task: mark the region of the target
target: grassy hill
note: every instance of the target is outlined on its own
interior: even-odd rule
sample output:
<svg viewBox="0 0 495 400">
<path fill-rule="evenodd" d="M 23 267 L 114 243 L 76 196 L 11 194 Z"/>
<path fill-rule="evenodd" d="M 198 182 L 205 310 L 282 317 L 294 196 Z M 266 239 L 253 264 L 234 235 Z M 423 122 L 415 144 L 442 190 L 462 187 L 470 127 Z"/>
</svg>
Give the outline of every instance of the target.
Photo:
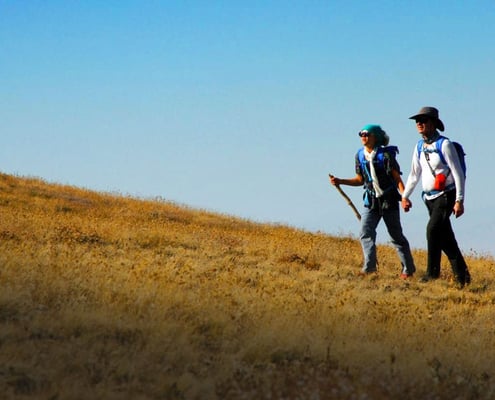
<svg viewBox="0 0 495 400">
<path fill-rule="evenodd" d="M 146 201 L 0 174 L 0 392 L 5 399 L 381 399 L 491 399 L 495 397 L 495 261 L 478 255 L 468 259 L 474 283 L 462 290 L 454 288 L 448 263 L 443 264 L 441 280 L 426 284 L 399 280 L 399 262 L 394 250 L 387 246 L 379 246 L 379 275 L 363 278 L 355 276 L 361 265 L 361 250 L 357 239 L 304 232 L 290 227 L 262 224 L 158 201 Z M 414 251 L 419 276 L 424 270 L 425 253 Z"/>
</svg>

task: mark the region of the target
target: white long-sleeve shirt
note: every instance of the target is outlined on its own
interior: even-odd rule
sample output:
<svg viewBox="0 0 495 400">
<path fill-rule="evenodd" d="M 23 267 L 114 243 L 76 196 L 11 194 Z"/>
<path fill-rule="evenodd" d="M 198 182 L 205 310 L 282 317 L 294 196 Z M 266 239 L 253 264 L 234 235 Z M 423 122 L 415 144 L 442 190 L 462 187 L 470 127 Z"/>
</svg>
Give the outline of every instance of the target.
<svg viewBox="0 0 495 400">
<path fill-rule="evenodd" d="M 450 140 L 445 139 L 442 144 L 441 150 L 447 164 L 446 166 L 442 161 L 439 154 L 435 150 L 436 143 L 429 144 L 425 144 L 425 150 L 429 151 L 429 163 L 436 174 L 442 173 L 447 176 L 446 183 L 446 188 L 455 184 L 456 196 L 456 201 L 463 201 L 465 190 L 465 178 L 456 149 Z M 431 200 L 439 196 L 444 193 L 443 191 L 430 194 L 428 193 L 434 191 L 435 178 L 432 173 L 429 166 L 424 153 L 421 151 L 418 158 L 418 148 L 416 144 L 413 153 L 411 167 L 411 171 L 408 177 L 402 197 L 409 198 L 415 188 L 421 177 L 423 191 L 426 199 Z"/>
</svg>

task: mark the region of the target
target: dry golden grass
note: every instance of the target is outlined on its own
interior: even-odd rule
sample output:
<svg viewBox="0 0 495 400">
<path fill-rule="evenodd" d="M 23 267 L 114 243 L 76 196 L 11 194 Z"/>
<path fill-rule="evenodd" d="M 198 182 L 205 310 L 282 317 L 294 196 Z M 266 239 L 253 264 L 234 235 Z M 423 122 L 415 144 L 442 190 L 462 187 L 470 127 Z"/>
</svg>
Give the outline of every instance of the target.
<svg viewBox="0 0 495 400">
<path fill-rule="evenodd" d="M 161 201 L 147 201 L 100 193 L 0 174 L 0 392 L 5 399 L 383 399 L 491 399 L 495 397 L 495 263 L 492 258 L 476 255 L 468 257 L 474 283 L 460 291 L 453 286 L 448 264 L 443 264 L 441 280 L 426 284 L 398 279 L 399 269 L 396 252 L 388 246 L 379 247 L 380 271 L 377 276 L 362 279 L 355 276 L 361 264 L 360 244 L 353 238 L 310 233 L 283 226 L 261 224 L 184 207 Z M 424 270 L 424 251 L 414 251 L 420 275 Z"/>
</svg>

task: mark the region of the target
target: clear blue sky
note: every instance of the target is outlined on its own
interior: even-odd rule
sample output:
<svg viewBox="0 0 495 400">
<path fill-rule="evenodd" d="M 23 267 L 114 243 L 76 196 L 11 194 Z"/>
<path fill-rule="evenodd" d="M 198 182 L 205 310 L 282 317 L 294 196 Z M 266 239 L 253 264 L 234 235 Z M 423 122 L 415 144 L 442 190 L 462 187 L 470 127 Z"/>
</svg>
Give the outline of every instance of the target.
<svg viewBox="0 0 495 400">
<path fill-rule="evenodd" d="M 364 124 L 379 123 L 389 133 L 392 143 L 400 147 L 399 161 L 406 179 L 418 134 L 409 118 L 424 104 L 438 107 L 448 135 L 462 143 L 466 149 L 468 166 L 466 214 L 453 222 L 460 246 L 468 254 L 494 253 L 495 220 L 492 154 L 495 143 L 493 112 L 495 88 L 495 1 L 470 1 L 234 1 L 0 1 L 0 170 L 5 173 L 44 178 L 48 181 L 147 198 L 160 197 L 190 206 L 258 221 L 286 224 L 312 231 L 358 235 L 359 225 L 351 210 L 327 180 L 328 171 L 340 177 L 354 176 L 354 155 L 360 144 L 356 133 Z M 413 196 L 413 210 L 402 217 L 405 232 L 414 247 L 425 248 L 426 211 L 417 188 Z M 344 187 L 359 206 L 363 189 Z M 378 237 L 383 244 L 389 239 L 382 225 Z"/>
</svg>

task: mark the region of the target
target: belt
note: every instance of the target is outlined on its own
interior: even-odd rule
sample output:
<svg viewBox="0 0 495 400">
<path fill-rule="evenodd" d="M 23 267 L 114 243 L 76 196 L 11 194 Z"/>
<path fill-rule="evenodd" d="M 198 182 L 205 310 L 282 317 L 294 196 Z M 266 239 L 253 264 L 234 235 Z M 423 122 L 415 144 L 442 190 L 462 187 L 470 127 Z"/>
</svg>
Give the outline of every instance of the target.
<svg viewBox="0 0 495 400">
<path fill-rule="evenodd" d="M 440 190 L 424 191 L 423 192 L 424 195 L 430 196 L 442 193 L 443 192 L 448 192 L 455 189 L 455 184 L 453 183 L 447 186 L 446 186 L 444 190 Z"/>
</svg>

